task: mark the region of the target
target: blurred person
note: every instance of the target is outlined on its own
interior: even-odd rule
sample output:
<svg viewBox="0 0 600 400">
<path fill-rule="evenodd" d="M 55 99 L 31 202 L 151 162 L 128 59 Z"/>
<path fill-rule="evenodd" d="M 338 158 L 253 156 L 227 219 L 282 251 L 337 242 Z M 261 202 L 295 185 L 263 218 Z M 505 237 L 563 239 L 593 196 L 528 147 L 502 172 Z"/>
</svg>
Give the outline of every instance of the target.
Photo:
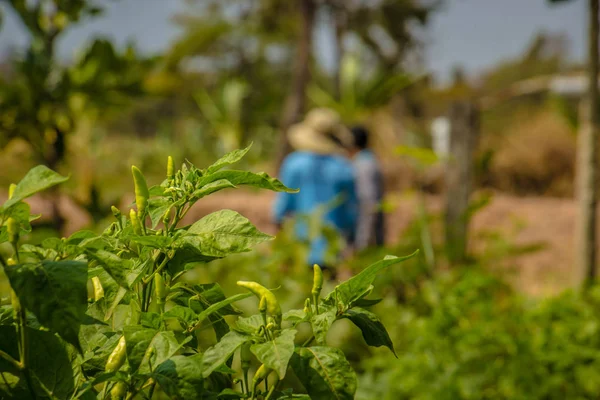
<svg viewBox="0 0 600 400">
<path fill-rule="evenodd" d="M 354 168 L 346 156 L 353 142 L 351 132 L 342 124 L 338 113 L 328 109 L 319 108 L 311 110 L 302 122 L 292 126 L 287 133 L 289 142 L 294 150 L 283 161 L 280 172 L 280 180 L 288 187 L 301 189 L 298 194 L 278 193 L 273 210 L 274 221 L 280 227 L 285 217 L 301 217 L 316 213 L 324 207 L 329 208 L 323 217 L 323 223 L 333 228 L 348 241 L 355 235 L 358 204 L 355 188 Z M 333 276 L 336 272 L 328 262 L 327 255 L 331 245 L 322 234 L 315 237 L 309 237 L 309 225 L 300 218 L 295 221 L 295 234 L 301 240 L 309 240 L 310 250 L 306 265 L 318 264 L 325 269 L 329 269 Z"/>
<path fill-rule="evenodd" d="M 371 246 L 384 246 L 384 215 L 381 209 L 381 205 L 384 193 L 383 186 L 383 177 L 379 163 L 374 153 L 369 148 L 369 141 L 370 133 L 365 127 L 359 126 L 355 126 L 351 130 L 354 141 L 351 155 L 354 164 L 356 181 L 356 188 L 359 204 L 359 209 L 354 244 L 355 250 L 359 251 Z"/>
</svg>

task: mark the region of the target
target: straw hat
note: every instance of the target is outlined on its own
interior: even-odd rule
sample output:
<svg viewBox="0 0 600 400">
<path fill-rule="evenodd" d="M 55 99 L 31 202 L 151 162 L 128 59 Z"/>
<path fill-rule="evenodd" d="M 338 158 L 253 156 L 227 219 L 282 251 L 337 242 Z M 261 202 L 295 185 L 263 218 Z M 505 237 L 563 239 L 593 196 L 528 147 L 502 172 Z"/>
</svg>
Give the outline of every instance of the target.
<svg viewBox="0 0 600 400">
<path fill-rule="evenodd" d="M 288 130 L 288 138 L 291 145 L 295 150 L 305 151 L 309 151 L 321 154 L 339 154 L 351 147 L 353 142 L 351 132 L 342 124 L 340 116 L 334 110 L 323 108 L 318 108 L 310 111 L 302 122 L 294 125 Z"/>
</svg>

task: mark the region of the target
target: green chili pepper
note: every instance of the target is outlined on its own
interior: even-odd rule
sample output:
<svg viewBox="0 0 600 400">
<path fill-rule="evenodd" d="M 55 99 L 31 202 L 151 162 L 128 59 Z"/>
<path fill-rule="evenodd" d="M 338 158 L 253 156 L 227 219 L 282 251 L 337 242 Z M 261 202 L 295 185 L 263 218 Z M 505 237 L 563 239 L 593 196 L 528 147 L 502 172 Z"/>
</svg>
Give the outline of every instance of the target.
<svg viewBox="0 0 600 400">
<path fill-rule="evenodd" d="M 120 220 L 121 215 L 121 211 L 116 207 L 113 205 L 112 204 L 111 209 L 112 213 L 114 217 L 118 220 Z"/>
<path fill-rule="evenodd" d="M 136 235 L 141 235 L 143 234 L 140 220 L 137 212 L 133 209 L 131 209 L 130 212 L 130 217 L 133 230 Z"/>
<path fill-rule="evenodd" d="M 303 310 L 305 315 L 308 316 L 311 314 L 311 303 L 310 299 L 307 298 L 305 301 L 304 309 Z"/>
<path fill-rule="evenodd" d="M 119 381 L 113 387 L 110 393 L 111 393 L 111 400 L 119 400 L 124 399 L 126 394 L 127 394 L 127 386 L 125 382 Z"/>
<path fill-rule="evenodd" d="M 243 287 L 247 289 L 260 299 L 264 297 L 267 304 L 267 312 L 274 317 L 278 324 L 280 324 L 282 313 L 281 308 L 274 294 L 269 290 L 263 286 L 255 282 L 242 281 L 238 281 L 237 284 L 238 286 Z"/>
<path fill-rule="evenodd" d="M 321 268 L 316 264 L 314 264 L 313 269 L 314 275 L 313 282 L 312 295 L 315 296 L 319 296 L 321 292 L 323 285 L 323 274 Z"/>
<path fill-rule="evenodd" d="M 262 296 L 260 299 L 258 309 L 261 314 L 265 313 L 266 315 L 267 309 L 267 301 L 265 296 Z"/>
<path fill-rule="evenodd" d="M 134 184 L 136 200 L 136 204 L 138 211 L 139 216 L 143 218 L 146 214 L 149 196 L 149 192 L 146 181 L 142 173 L 136 166 L 132 166 L 132 172 L 134 180 Z"/>
<path fill-rule="evenodd" d="M 314 274 L 313 281 L 313 287 L 311 292 L 314 305 L 315 309 L 315 314 L 319 314 L 319 297 L 322 289 L 323 283 L 323 274 L 321 268 L 316 264 L 314 264 L 313 269 Z"/>
<path fill-rule="evenodd" d="M 122 335 L 117 345 L 108 358 L 105 368 L 105 372 L 114 372 L 120 369 L 124 363 L 126 358 L 126 346 L 125 337 Z"/>
<path fill-rule="evenodd" d="M 8 197 L 10 200 L 13 196 L 15 190 L 17 186 L 16 184 L 12 183 L 11 183 L 8 190 Z"/>
<path fill-rule="evenodd" d="M 20 229 L 20 225 L 18 221 L 11 217 L 10 216 L 7 220 L 7 231 L 9 238 L 9 242 L 15 246 L 17 245 L 19 239 Z"/>
<path fill-rule="evenodd" d="M 173 180 L 174 171 L 174 167 L 173 158 L 170 156 L 168 156 L 167 165 L 167 179 L 171 180 L 172 178 Z"/>
<path fill-rule="evenodd" d="M 251 360 L 251 356 L 252 354 L 250 349 L 251 345 L 251 343 L 249 342 L 245 342 L 241 347 L 240 355 L 241 363 L 242 370 L 248 370 L 250 366 Z"/>
<path fill-rule="evenodd" d="M 274 371 L 263 364 L 258 368 L 253 378 L 253 392 L 255 391 L 256 387 L 259 384 L 266 378 L 267 378 L 270 373 Z"/>
<path fill-rule="evenodd" d="M 98 301 L 102 298 L 104 297 L 104 291 L 99 278 L 97 277 L 92 277 L 92 282 L 94 290 L 94 301 Z"/>
<path fill-rule="evenodd" d="M 154 274 L 154 285 L 156 300 L 158 305 L 164 304 L 166 298 L 168 293 L 168 291 L 165 284 L 163 276 L 159 273 Z"/>
</svg>

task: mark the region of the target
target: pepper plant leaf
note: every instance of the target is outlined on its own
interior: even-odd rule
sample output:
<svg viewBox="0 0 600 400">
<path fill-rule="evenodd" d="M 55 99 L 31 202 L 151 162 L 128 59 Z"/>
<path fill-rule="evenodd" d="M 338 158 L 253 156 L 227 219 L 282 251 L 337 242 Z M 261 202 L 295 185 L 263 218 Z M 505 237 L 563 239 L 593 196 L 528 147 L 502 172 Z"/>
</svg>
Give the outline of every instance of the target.
<svg viewBox="0 0 600 400">
<path fill-rule="evenodd" d="M 171 357 L 180 349 L 185 342 L 179 344 L 173 331 L 159 331 L 141 326 L 125 326 L 123 332 L 125 337 L 127 358 L 132 371 L 139 371 L 141 373 L 149 372 L 150 368 L 155 369 L 157 366 Z"/>
<path fill-rule="evenodd" d="M 337 309 L 333 306 L 328 306 L 324 305 L 319 309 L 323 308 L 319 314 L 312 316 L 310 321 L 313 332 L 316 342 L 320 345 L 326 345 L 326 340 L 327 334 L 330 328 L 336 319 Z"/>
<path fill-rule="evenodd" d="M 295 329 L 285 329 L 273 340 L 258 344 L 251 345 L 251 351 L 257 358 L 261 362 L 267 367 L 276 371 L 281 380 L 285 377 L 289 361 L 294 353 L 294 339 L 297 332 Z"/>
<path fill-rule="evenodd" d="M 40 165 L 31 169 L 17 185 L 11 198 L 5 201 L 3 208 L 7 209 L 13 205 L 35 194 L 55 185 L 62 183 L 70 178 L 61 175 L 42 165 Z"/>
<path fill-rule="evenodd" d="M 28 340 L 27 365 L 30 372 L 33 388 L 38 398 L 47 398 L 49 391 L 56 398 L 63 399 L 70 398 L 74 390 L 74 378 L 69 355 L 64 343 L 53 333 L 25 327 Z M 31 398 L 25 379 L 12 365 L 0 357 L 0 372 L 4 372 L 5 378 L 12 374 L 17 379 L 0 380 L 0 394 L 7 381 L 14 387 L 9 388 L 13 398 Z M 0 349 L 14 358 L 18 360 L 18 340 L 14 326 L 0 326 Z"/>
<path fill-rule="evenodd" d="M 328 400 L 332 399 L 343 400 L 353 400 L 357 387 L 357 377 L 342 351 L 336 348 L 316 346 L 315 347 L 297 348 L 294 355 L 291 360 L 292 369 L 307 391 L 311 399 L 316 400 Z"/>
<path fill-rule="evenodd" d="M 81 349 L 78 336 L 82 320 L 84 319 L 87 308 L 87 263 L 78 261 L 44 261 L 38 264 L 24 264 L 5 267 L 5 272 L 9 279 L 11 286 L 16 293 L 22 305 L 34 314 L 42 325 L 57 333 L 66 341 L 74 345 L 77 349 Z"/>
<path fill-rule="evenodd" d="M 249 341 L 251 337 L 235 331 L 230 331 L 222 337 L 216 345 L 206 350 L 204 354 L 202 363 L 203 365 L 203 376 L 206 378 L 214 371 L 229 360 L 241 345 Z"/>
<path fill-rule="evenodd" d="M 171 398 L 184 400 L 185 399 L 199 399 L 203 398 L 204 391 L 204 380 L 202 370 L 202 354 L 195 354 L 197 355 L 187 356 L 177 355 L 161 363 L 152 374 L 152 376 L 165 393 Z"/>
<path fill-rule="evenodd" d="M 226 154 L 219 159 L 214 163 L 207 168 L 206 169 L 206 175 L 211 174 L 227 166 L 232 165 L 240 161 L 248 152 L 252 146 L 252 142 L 249 146 L 243 149 L 237 149 L 230 152 Z"/>
<path fill-rule="evenodd" d="M 263 172 L 259 173 L 254 173 L 246 171 L 234 170 L 223 170 L 202 178 L 199 183 L 203 186 L 216 181 L 223 179 L 227 180 L 236 186 L 243 185 L 280 192 L 296 193 L 299 190 L 286 187 L 283 183 Z"/>
<path fill-rule="evenodd" d="M 397 358 L 392 342 L 386 329 L 375 313 L 359 308 L 354 308 L 349 310 L 348 310 L 341 315 L 341 318 L 346 318 L 353 322 L 361 331 L 363 337 L 368 345 L 376 347 L 384 346 L 390 349 Z"/>
<path fill-rule="evenodd" d="M 115 281 L 121 286 L 126 288 L 129 287 L 126 279 L 125 272 L 129 267 L 130 261 L 121 259 L 122 258 L 109 251 L 101 249 L 87 249 L 86 253 L 91 260 L 96 260 Z"/>
<path fill-rule="evenodd" d="M 388 267 L 397 264 L 415 256 L 418 252 L 418 250 L 407 256 L 401 257 L 387 256 L 382 260 L 371 265 L 366 268 L 358 274 L 337 286 L 335 290 L 326 296 L 325 301 L 330 303 L 332 299 L 336 298 L 338 303 L 340 303 L 347 307 L 367 294 L 369 289 L 379 272 Z"/>
<path fill-rule="evenodd" d="M 219 258 L 225 257 L 226 255 L 250 251 L 250 247 L 271 239 L 273 237 L 261 232 L 246 218 L 234 211 L 230 210 L 222 210 L 210 214 L 204 217 L 192 225 L 188 230 L 187 234 L 175 242 L 173 246 L 180 247 L 186 246 L 192 248 L 198 253 L 204 256 Z"/>
</svg>

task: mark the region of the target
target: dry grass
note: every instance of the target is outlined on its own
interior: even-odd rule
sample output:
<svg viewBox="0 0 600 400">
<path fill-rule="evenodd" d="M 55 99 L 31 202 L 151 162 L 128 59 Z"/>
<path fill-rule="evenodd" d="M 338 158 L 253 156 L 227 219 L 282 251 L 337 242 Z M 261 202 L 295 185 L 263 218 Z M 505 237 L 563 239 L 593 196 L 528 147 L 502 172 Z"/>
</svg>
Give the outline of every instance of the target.
<svg viewBox="0 0 600 400">
<path fill-rule="evenodd" d="M 568 196 L 572 195 L 576 148 L 575 137 L 570 128 L 555 113 L 543 112 L 532 117 L 525 122 L 515 123 L 499 143 L 494 143 L 495 153 L 491 167 L 489 179 L 490 185 L 496 189 L 521 195 L 533 195 Z"/>
</svg>

